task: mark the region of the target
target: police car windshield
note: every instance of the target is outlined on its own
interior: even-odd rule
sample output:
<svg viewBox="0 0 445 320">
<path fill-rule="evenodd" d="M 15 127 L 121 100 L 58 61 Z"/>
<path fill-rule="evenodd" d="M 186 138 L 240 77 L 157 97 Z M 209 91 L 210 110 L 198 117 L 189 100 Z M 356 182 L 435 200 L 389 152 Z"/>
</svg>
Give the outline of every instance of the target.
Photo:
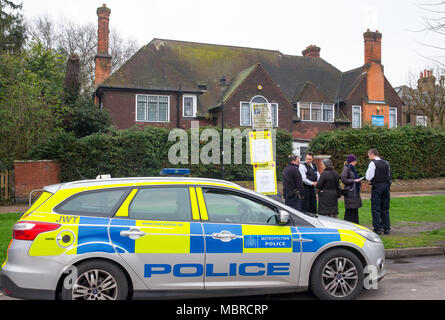
<svg viewBox="0 0 445 320">
<path fill-rule="evenodd" d="M 306 212 L 300 211 L 302 213 L 306 215 L 314 218 L 318 218 L 318 215 L 310 212 Z"/>
</svg>

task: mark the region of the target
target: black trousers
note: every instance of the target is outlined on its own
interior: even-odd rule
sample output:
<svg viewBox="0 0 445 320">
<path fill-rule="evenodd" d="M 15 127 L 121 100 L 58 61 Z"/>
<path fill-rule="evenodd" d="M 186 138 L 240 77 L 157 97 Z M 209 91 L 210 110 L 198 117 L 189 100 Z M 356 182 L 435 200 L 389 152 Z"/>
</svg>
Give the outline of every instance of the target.
<svg viewBox="0 0 445 320">
<path fill-rule="evenodd" d="M 316 213 L 317 211 L 317 202 L 315 188 L 316 187 L 312 186 L 304 185 L 304 197 L 302 205 L 302 211 L 305 212 Z"/>
<path fill-rule="evenodd" d="M 285 204 L 299 211 L 302 211 L 302 202 L 303 200 L 296 197 L 290 199 L 285 196 Z"/>
<path fill-rule="evenodd" d="M 359 224 L 359 221 L 358 208 L 354 209 L 345 209 L 345 213 L 344 220 L 347 221 L 352 222 L 358 224 Z"/>
<path fill-rule="evenodd" d="M 372 185 L 371 196 L 371 210 L 372 214 L 373 226 L 375 231 L 390 230 L 390 219 L 389 215 L 390 203 L 390 186 L 386 183 L 381 183 Z"/>
</svg>

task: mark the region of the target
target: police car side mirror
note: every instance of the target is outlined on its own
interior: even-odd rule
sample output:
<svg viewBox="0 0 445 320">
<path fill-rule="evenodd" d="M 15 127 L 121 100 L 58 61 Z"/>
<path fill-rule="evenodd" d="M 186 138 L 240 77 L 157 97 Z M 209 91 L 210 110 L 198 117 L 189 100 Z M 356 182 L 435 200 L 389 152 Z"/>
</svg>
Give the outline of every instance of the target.
<svg viewBox="0 0 445 320">
<path fill-rule="evenodd" d="M 288 212 L 284 210 L 280 210 L 279 213 L 279 224 L 280 224 L 284 225 L 288 223 L 289 219 L 289 212 Z"/>
</svg>

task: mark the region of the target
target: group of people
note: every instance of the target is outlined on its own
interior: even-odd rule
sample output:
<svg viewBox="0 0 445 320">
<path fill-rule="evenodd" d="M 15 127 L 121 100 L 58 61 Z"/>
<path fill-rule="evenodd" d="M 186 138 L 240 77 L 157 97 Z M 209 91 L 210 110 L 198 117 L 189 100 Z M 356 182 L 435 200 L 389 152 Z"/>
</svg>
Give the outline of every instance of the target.
<svg viewBox="0 0 445 320">
<path fill-rule="evenodd" d="M 316 213 L 336 218 L 339 212 L 338 207 L 338 200 L 343 194 L 344 198 L 345 211 L 344 220 L 359 224 L 359 215 L 358 210 L 362 207 L 361 190 L 361 180 L 365 178 L 371 183 L 371 208 L 374 232 L 378 234 L 390 234 L 390 226 L 389 210 L 390 206 L 390 189 L 392 178 L 389 163 L 381 158 L 376 149 L 370 149 L 367 154 L 370 161 L 365 177 L 360 178 L 356 170 L 357 158 L 353 153 L 347 156 L 342 172 L 339 176 L 335 169 L 331 160 L 325 158 L 322 162 L 323 171 L 321 175 L 314 161 L 314 154 L 310 152 L 306 155 L 305 163 L 300 163 L 300 158 L 294 155 L 290 156 L 289 163 L 283 172 L 283 189 L 285 204 L 303 212 Z M 339 180 L 343 181 L 344 189 L 340 188 Z"/>
</svg>

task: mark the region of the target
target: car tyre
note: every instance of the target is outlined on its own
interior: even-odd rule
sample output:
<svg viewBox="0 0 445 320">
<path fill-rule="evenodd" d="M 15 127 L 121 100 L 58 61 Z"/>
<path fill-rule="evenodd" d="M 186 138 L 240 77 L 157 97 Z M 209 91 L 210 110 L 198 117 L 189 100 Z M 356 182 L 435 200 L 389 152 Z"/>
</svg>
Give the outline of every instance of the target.
<svg viewBox="0 0 445 320">
<path fill-rule="evenodd" d="M 363 283 L 364 279 L 363 266 L 359 258 L 353 253 L 345 249 L 331 249 L 320 256 L 316 261 L 313 266 L 310 277 L 310 288 L 313 294 L 320 299 L 325 300 L 353 300 L 360 294 L 363 289 Z"/>
<path fill-rule="evenodd" d="M 91 260 L 80 264 L 73 268 L 69 274 L 64 279 L 61 291 L 61 300 L 126 300 L 128 296 L 128 282 L 126 277 L 119 267 L 110 262 L 101 260 Z"/>
</svg>

